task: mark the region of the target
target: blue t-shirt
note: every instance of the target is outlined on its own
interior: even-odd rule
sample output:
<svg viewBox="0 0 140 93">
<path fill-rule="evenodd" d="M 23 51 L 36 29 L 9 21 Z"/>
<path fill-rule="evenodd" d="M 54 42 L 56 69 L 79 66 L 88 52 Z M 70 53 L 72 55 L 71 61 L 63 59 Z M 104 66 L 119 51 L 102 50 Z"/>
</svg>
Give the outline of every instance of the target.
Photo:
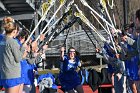
<svg viewBox="0 0 140 93">
<path fill-rule="evenodd" d="M 75 71 L 78 66 L 80 65 L 80 61 L 78 57 L 76 55 L 75 60 L 75 62 L 71 62 L 68 56 L 66 54 L 64 57 L 64 62 L 61 62 L 61 67 L 60 68 L 62 72 L 73 71 Z"/>
<path fill-rule="evenodd" d="M 5 34 L 0 34 L 0 41 L 3 39 L 4 35 Z"/>
<path fill-rule="evenodd" d="M 107 55 L 114 58 L 114 54 L 112 53 L 111 53 L 110 49 L 111 47 L 107 44 L 105 44 L 104 46 L 105 52 L 106 50 Z M 113 73 L 115 69 L 114 66 L 113 68 L 111 64 L 108 64 L 108 71 L 109 73 Z"/>
<path fill-rule="evenodd" d="M 129 61 L 128 59 L 125 63 L 127 74 L 132 80 L 139 80 L 138 70 L 139 70 L 138 66 L 138 62 L 139 60 L 138 56 L 136 56 L 132 57 Z M 129 52 L 133 51 L 134 50 L 131 46 L 127 44 L 127 48 Z"/>
</svg>

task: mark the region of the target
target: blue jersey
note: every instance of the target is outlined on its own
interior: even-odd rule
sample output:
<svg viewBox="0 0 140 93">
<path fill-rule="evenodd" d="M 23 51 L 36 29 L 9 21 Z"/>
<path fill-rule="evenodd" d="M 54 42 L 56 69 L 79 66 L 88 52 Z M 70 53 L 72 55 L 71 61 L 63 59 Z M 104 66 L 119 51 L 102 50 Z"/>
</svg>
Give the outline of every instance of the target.
<svg viewBox="0 0 140 93">
<path fill-rule="evenodd" d="M 70 62 L 70 61 L 68 56 L 64 56 L 64 61 L 60 63 L 62 63 L 60 68 L 61 70 L 60 75 L 59 73 L 59 78 L 62 88 L 67 91 L 70 90 L 71 90 L 77 86 L 81 84 L 80 78 L 77 72 L 76 73 L 76 69 L 80 63 L 80 61 L 78 57 L 75 57 L 75 62 Z"/>
<path fill-rule="evenodd" d="M 111 47 L 107 44 L 105 44 L 104 47 L 105 50 L 107 55 L 109 55 L 109 56 L 114 58 L 114 54 L 112 53 L 111 53 L 110 49 Z M 108 71 L 109 73 L 113 73 L 115 69 L 114 66 L 113 68 L 111 64 L 108 64 Z"/>
<path fill-rule="evenodd" d="M 64 62 L 61 62 L 61 68 L 60 66 L 61 72 L 74 71 L 75 71 L 78 66 L 79 64 L 80 66 L 80 61 L 78 57 L 75 57 L 75 62 L 70 62 L 69 57 L 65 55 L 64 58 Z"/>
<path fill-rule="evenodd" d="M 139 80 L 138 72 L 139 68 L 138 67 L 138 63 L 139 59 L 138 56 L 135 56 L 131 58 L 131 59 L 126 61 L 125 63 L 127 74 L 132 80 Z M 129 52 L 133 51 L 133 48 L 129 45 L 127 45 L 128 50 Z"/>
<path fill-rule="evenodd" d="M 4 36 L 3 34 L 0 34 L 0 41 L 2 41 Z M 0 85 L 3 85 L 1 83 L 1 79 L 0 81 Z"/>
<path fill-rule="evenodd" d="M 4 35 L 2 34 L 0 34 L 0 41 L 3 39 Z"/>
<path fill-rule="evenodd" d="M 26 60 L 21 60 L 21 76 L 23 81 L 25 85 L 32 85 L 34 82 L 34 74 L 33 70 L 35 67 L 35 65 L 33 64 L 29 64 L 27 60 L 25 59 Z M 20 46 L 21 47 L 22 46 L 21 42 L 17 39 L 16 39 L 18 43 Z"/>
<path fill-rule="evenodd" d="M 21 67 L 22 77 L 25 85 L 32 85 L 34 82 L 34 74 L 33 70 L 35 66 L 33 64 L 29 64 L 27 60 L 22 60 L 21 63 Z"/>
</svg>

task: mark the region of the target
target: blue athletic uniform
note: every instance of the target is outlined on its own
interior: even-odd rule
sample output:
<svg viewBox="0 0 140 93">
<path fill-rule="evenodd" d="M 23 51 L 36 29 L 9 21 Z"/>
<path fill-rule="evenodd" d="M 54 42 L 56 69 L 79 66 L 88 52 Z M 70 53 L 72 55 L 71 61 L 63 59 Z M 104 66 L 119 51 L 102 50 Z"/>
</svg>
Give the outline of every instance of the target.
<svg viewBox="0 0 140 93">
<path fill-rule="evenodd" d="M 2 41 L 4 35 L 2 34 L 0 34 L 0 41 Z M 0 81 L 0 86 L 2 86 L 1 79 Z"/>
<path fill-rule="evenodd" d="M 25 59 L 23 60 L 21 60 L 21 76 L 24 83 L 24 85 L 32 85 L 34 82 L 34 74 L 33 70 L 36 66 L 33 64 L 29 64 L 27 60 Z M 16 39 L 19 45 L 22 46 L 22 45 L 18 39 Z"/>
<path fill-rule="evenodd" d="M 22 77 L 19 77 L 19 78 L 5 79 L 1 79 L 0 81 L 0 85 L 1 85 L 5 88 L 10 88 L 18 85 L 23 83 Z M 4 35 L 2 34 L 0 34 L 0 41 L 2 41 L 4 37 Z M 15 71 L 15 73 L 16 73 L 16 72 Z"/>
<path fill-rule="evenodd" d="M 76 73 L 76 69 L 80 63 L 80 61 L 78 57 L 75 57 L 75 62 L 71 63 L 73 62 L 70 62 L 69 57 L 65 55 L 64 57 L 64 61 L 62 62 L 60 63 L 62 63 L 60 68 L 61 70 L 59 75 L 59 79 L 63 90 L 64 89 L 66 91 L 71 90 L 77 86 L 81 84 L 80 78 L 77 72 Z"/>
<path fill-rule="evenodd" d="M 109 49 L 110 47 L 107 43 L 106 45 L 105 43 L 104 48 L 106 52 L 108 56 L 109 54 L 109 56 L 114 58 L 114 53 L 113 55 Z M 114 66 L 113 68 L 111 64 L 107 64 L 108 66 L 108 72 L 112 74 L 112 72 L 113 74 L 115 70 Z"/>
<path fill-rule="evenodd" d="M 22 60 L 21 62 L 21 66 L 22 76 L 24 83 L 24 85 L 33 85 L 34 81 L 34 74 L 33 70 L 35 67 L 35 65 L 33 64 L 29 64 L 27 60 Z"/>
<path fill-rule="evenodd" d="M 128 60 L 125 62 L 127 74 L 130 78 L 132 80 L 139 80 L 138 72 L 139 68 L 138 67 L 138 63 L 139 59 L 138 56 L 135 56 L 133 57 L 129 60 Z M 131 51 L 129 52 L 133 51 L 133 49 L 130 45 L 127 45 L 128 51 Z"/>
</svg>

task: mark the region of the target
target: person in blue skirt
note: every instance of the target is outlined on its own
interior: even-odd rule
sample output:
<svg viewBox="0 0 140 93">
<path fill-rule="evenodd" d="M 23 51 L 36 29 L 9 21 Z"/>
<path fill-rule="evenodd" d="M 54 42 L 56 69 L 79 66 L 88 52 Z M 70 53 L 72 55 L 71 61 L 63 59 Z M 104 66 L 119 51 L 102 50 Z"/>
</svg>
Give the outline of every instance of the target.
<svg viewBox="0 0 140 93">
<path fill-rule="evenodd" d="M 5 31 L 5 35 L 3 37 L 0 42 L 0 65 L 1 63 L 0 68 L 0 81 L 1 85 L 5 88 L 5 93 L 19 93 L 20 87 L 23 83 L 21 76 L 21 67 L 20 62 L 24 57 L 25 56 L 24 51 L 24 47 L 19 47 L 19 46 L 15 39 L 13 38 L 17 36 L 18 32 L 18 27 L 16 23 L 15 23 L 11 17 L 5 17 L 3 21 L 3 27 Z"/>
<path fill-rule="evenodd" d="M 25 53 L 26 51 L 26 55 L 27 54 L 25 59 L 21 60 L 21 70 L 22 76 L 21 74 L 24 84 L 24 86 L 22 88 L 23 92 L 28 93 L 30 93 L 31 90 L 33 85 L 34 85 L 34 71 L 37 71 L 36 63 L 38 62 L 37 60 L 40 55 L 35 56 L 35 53 L 33 49 L 32 50 L 32 46 L 31 48 L 33 42 L 32 41 L 31 45 L 27 45 L 26 49 Z M 28 31 L 24 30 L 22 30 L 16 38 L 17 41 L 20 46 L 21 47 L 22 47 L 28 36 Z M 37 42 L 36 44 L 34 44 L 36 47 Z"/>
<path fill-rule="evenodd" d="M 80 62 L 80 61 L 77 55 L 76 56 L 76 52 L 75 48 L 71 47 L 68 49 L 68 55 L 64 55 L 65 48 L 63 47 L 61 47 L 61 53 L 60 57 L 61 61 L 62 64 L 60 69 L 61 69 L 59 76 L 59 79 L 63 90 L 68 92 L 69 93 L 74 93 L 74 89 L 75 90 L 79 93 L 84 93 L 81 83 L 80 78 L 77 72 L 76 71 L 77 67 L 81 65 Z"/>
</svg>

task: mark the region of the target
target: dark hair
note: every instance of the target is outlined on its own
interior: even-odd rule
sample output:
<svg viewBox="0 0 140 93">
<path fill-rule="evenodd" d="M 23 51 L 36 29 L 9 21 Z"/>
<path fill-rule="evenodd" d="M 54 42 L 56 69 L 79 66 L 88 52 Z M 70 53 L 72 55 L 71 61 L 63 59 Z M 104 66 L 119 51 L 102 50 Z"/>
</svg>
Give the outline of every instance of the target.
<svg viewBox="0 0 140 93">
<path fill-rule="evenodd" d="M 24 29 L 21 31 L 20 31 L 17 37 L 17 39 L 24 38 L 25 38 L 25 40 L 28 38 L 29 32 Z"/>
<path fill-rule="evenodd" d="M 68 54 L 72 48 L 73 49 L 75 50 L 75 56 L 80 56 L 80 53 L 77 51 L 76 50 L 74 47 L 70 47 L 68 50 Z"/>
<path fill-rule="evenodd" d="M 131 28 L 135 27 L 135 23 L 134 22 L 130 24 L 129 27 Z"/>
<path fill-rule="evenodd" d="M 74 47 L 70 47 L 68 50 L 68 54 L 70 51 L 70 49 L 74 49 L 76 51 Z"/>
<path fill-rule="evenodd" d="M 121 36 L 123 36 L 127 35 L 125 31 L 122 31 Z"/>
<path fill-rule="evenodd" d="M 124 30 L 128 30 L 130 27 L 130 25 L 129 24 L 125 24 L 124 26 Z"/>
<path fill-rule="evenodd" d="M 136 12 L 136 19 L 137 17 L 140 22 L 140 10 L 139 8 Z"/>
</svg>

